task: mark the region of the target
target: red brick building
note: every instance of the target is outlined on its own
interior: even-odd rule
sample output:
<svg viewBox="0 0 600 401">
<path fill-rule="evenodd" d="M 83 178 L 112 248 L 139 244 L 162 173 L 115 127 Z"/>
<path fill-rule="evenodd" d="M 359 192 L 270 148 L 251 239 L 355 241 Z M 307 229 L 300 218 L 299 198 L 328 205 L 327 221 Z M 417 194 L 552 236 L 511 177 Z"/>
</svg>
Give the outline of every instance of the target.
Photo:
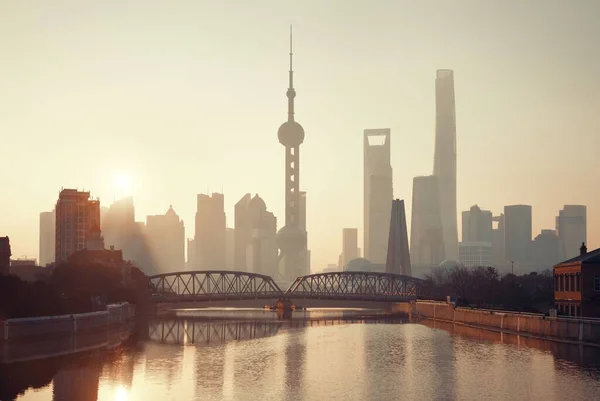
<svg viewBox="0 0 600 401">
<path fill-rule="evenodd" d="M 580 249 L 580 255 L 554 266 L 554 292 L 555 306 L 559 315 L 568 316 L 591 317 L 600 317 L 600 248 L 587 253 L 587 249 L 583 243 Z"/>
</svg>

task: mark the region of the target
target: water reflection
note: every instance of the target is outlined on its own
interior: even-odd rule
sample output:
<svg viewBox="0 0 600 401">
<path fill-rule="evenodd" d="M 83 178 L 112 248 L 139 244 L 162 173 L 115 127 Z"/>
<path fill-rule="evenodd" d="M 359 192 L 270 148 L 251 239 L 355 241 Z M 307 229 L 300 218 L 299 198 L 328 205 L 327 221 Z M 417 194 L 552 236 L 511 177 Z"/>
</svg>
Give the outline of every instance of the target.
<svg viewBox="0 0 600 401">
<path fill-rule="evenodd" d="M 315 320 L 313 316 L 294 315 L 290 320 L 278 320 L 268 313 L 256 319 L 256 311 L 231 316 L 231 311 L 223 311 L 227 318 L 219 317 L 215 310 L 205 315 L 198 311 L 149 322 L 127 343 L 112 349 L 96 349 L 75 355 L 0 365 L 0 399 L 15 399 L 18 393 L 25 391 L 20 400 L 146 401 L 159 400 L 320 400 L 324 399 L 357 400 L 403 399 L 414 400 L 456 400 L 505 399 L 583 400 L 594 399 L 600 388 L 600 349 L 568 345 L 429 321 L 418 324 L 401 321 L 390 321 L 380 317 L 368 322 L 358 312 L 342 314 L 329 311 L 320 313 L 323 320 Z"/>
</svg>

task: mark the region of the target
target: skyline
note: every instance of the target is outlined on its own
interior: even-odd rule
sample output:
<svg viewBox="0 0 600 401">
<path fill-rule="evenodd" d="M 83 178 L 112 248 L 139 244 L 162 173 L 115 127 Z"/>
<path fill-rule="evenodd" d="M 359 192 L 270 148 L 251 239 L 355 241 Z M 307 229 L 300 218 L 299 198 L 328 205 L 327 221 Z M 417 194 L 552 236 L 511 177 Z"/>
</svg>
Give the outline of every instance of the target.
<svg viewBox="0 0 600 401">
<path fill-rule="evenodd" d="M 9 46 L 8 62 L 0 68 L 0 85 L 9 100 L 0 112 L 0 131 L 8 133 L 8 149 L 27 149 L 31 161 L 14 152 L 5 156 L 5 164 L 20 167 L 17 177 L 4 169 L 1 184 L 17 195 L 0 199 L 0 226 L 11 239 L 14 256 L 38 256 L 39 213 L 51 210 L 61 187 L 87 189 L 107 207 L 112 203 L 116 177 L 132 176 L 137 221 L 144 221 L 146 215 L 163 214 L 171 203 L 186 225 L 186 238 L 192 238 L 196 194 L 224 189 L 228 226 L 233 227 L 233 206 L 246 192 L 259 193 L 282 226 L 284 204 L 281 171 L 284 161 L 275 134 L 284 111 L 282 82 L 286 73 L 287 24 L 260 26 L 253 12 L 236 30 L 226 21 L 217 33 L 226 39 L 222 57 L 210 58 L 209 68 L 192 68 L 207 60 L 197 60 L 189 65 L 181 62 L 196 48 L 193 41 L 164 40 L 148 53 L 127 43 L 106 43 L 92 33 L 108 32 L 99 25 L 85 25 L 85 12 L 80 26 L 53 27 L 46 38 L 21 29 L 21 45 L 50 45 L 49 50 Z M 459 58 L 461 47 L 448 38 L 457 54 L 453 55 L 441 44 L 414 64 L 415 48 L 398 45 L 398 53 L 386 54 L 383 34 L 353 42 L 355 33 L 338 24 L 320 43 L 317 39 L 333 6 L 323 5 L 323 14 L 304 24 L 295 16 L 296 84 L 300 89 L 296 107 L 308 132 L 301 157 L 303 189 L 307 191 L 309 244 L 315 268 L 334 262 L 341 248 L 341 228 L 358 227 L 362 244 L 362 133 L 365 128 L 391 127 L 395 198 L 405 199 L 407 217 L 411 216 L 412 177 L 430 174 L 433 157 L 435 116 L 434 79 L 436 69 L 449 68 L 455 71 L 458 161 L 458 214 L 475 204 L 498 215 L 509 204 L 532 204 L 534 237 L 543 228 L 554 228 L 554 219 L 564 204 L 587 204 L 589 249 L 599 247 L 598 190 L 582 184 L 592 181 L 600 166 L 593 153 L 598 144 L 599 123 L 593 114 L 600 104 L 598 78 L 590 72 L 600 65 L 598 53 L 585 53 L 586 65 L 570 63 L 564 55 L 584 56 L 585 36 L 574 42 L 557 41 L 566 25 L 560 23 L 556 32 L 545 32 L 549 48 L 540 47 L 539 59 L 519 58 L 522 69 L 508 84 L 502 73 L 516 73 L 513 65 L 500 58 L 486 61 L 485 51 L 474 66 Z M 512 36 L 498 37 L 489 50 L 484 42 L 500 24 L 492 24 L 482 37 L 469 39 L 491 53 L 512 44 L 515 60 L 530 42 L 541 39 L 535 31 L 520 46 Z M 19 38 L 18 19 L 10 20 L 22 5 L 0 13 L 0 30 L 15 33 L 0 35 L 2 47 Z M 73 64 L 68 58 L 78 56 L 76 43 L 94 38 L 104 44 Z M 559 16 L 560 4 L 552 4 L 538 11 L 541 25 L 549 28 Z M 600 28 L 584 23 L 594 11 L 566 15 L 583 23 L 568 28 L 589 35 Z M 350 44 L 328 54 L 326 49 L 345 32 Z M 579 164 L 565 162 L 559 156 L 571 143 Z M 216 85 L 198 80 L 199 75 L 224 71 Z M 388 24 L 373 27 L 380 34 L 397 28 L 411 31 L 415 24 L 393 27 Z M 162 34 L 175 26 L 153 12 Z M 129 69 L 106 57 L 114 50 L 126 59 Z M 54 55 L 39 73 L 31 69 L 54 49 Z M 258 33 L 252 41 L 241 34 L 249 25 Z M 260 160 L 243 155 L 247 150 L 261 153 Z M 234 162 L 249 166 L 241 177 Z M 514 8 L 530 12 L 535 1 Z M 490 79 L 486 63 L 500 73 Z M 252 56 L 246 48 L 252 42 L 259 55 Z M 562 92 L 562 99 L 543 99 Z M 229 148 L 232 132 L 237 149 Z M 361 52 L 369 57 L 346 58 Z M 381 56 L 390 56 L 390 62 L 380 63 Z M 358 14 L 359 4 L 347 5 Z M 165 58 L 144 59 L 152 53 Z M 414 14 L 425 6 L 409 7 Z M 71 43 L 61 50 L 60 39 Z M 349 150 L 339 152 L 341 140 Z M 158 164 L 167 151 L 171 158 Z M 109 13 L 110 4 L 97 7 Z M 376 18 L 373 11 L 361 18 Z M 457 25 L 458 14 L 448 19 Z M 160 61 L 158 67 L 143 61 Z M 97 82 L 88 78 L 100 73 Z M 472 28 L 467 24 L 458 35 Z M 234 113 L 235 119 L 222 117 Z"/>
</svg>

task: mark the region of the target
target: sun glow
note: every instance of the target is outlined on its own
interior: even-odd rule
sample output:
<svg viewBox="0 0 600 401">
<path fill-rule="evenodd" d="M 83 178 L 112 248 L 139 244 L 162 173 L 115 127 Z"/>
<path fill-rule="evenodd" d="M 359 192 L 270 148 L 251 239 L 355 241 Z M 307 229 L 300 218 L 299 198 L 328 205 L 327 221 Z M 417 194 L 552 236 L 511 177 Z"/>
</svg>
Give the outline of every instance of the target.
<svg viewBox="0 0 600 401">
<path fill-rule="evenodd" d="M 119 173 L 115 175 L 113 184 L 116 194 L 120 197 L 132 195 L 132 183 L 131 179 L 129 175 L 124 173 Z"/>
<path fill-rule="evenodd" d="M 115 397 L 115 401 L 127 401 L 128 399 L 128 393 L 127 389 L 122 386 L 121 386 L 117 389 Z"/>
</svg>

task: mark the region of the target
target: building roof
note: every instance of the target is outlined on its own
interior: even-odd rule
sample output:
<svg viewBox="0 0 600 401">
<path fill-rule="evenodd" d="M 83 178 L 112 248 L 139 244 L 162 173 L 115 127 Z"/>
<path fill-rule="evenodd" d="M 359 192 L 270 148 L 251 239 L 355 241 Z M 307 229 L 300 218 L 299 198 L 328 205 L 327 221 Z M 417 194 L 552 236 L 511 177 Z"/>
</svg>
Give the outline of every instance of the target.
<svg viewBox="0 0 600 401">
<path fill-rule="evenodd" d="M 560 263 L 558 265 L 568 264 L 577 263 L 575 262 L 588 263 L 600 263 L 600 248 L 594 250 L 570 259 Z"/>
</svg>

